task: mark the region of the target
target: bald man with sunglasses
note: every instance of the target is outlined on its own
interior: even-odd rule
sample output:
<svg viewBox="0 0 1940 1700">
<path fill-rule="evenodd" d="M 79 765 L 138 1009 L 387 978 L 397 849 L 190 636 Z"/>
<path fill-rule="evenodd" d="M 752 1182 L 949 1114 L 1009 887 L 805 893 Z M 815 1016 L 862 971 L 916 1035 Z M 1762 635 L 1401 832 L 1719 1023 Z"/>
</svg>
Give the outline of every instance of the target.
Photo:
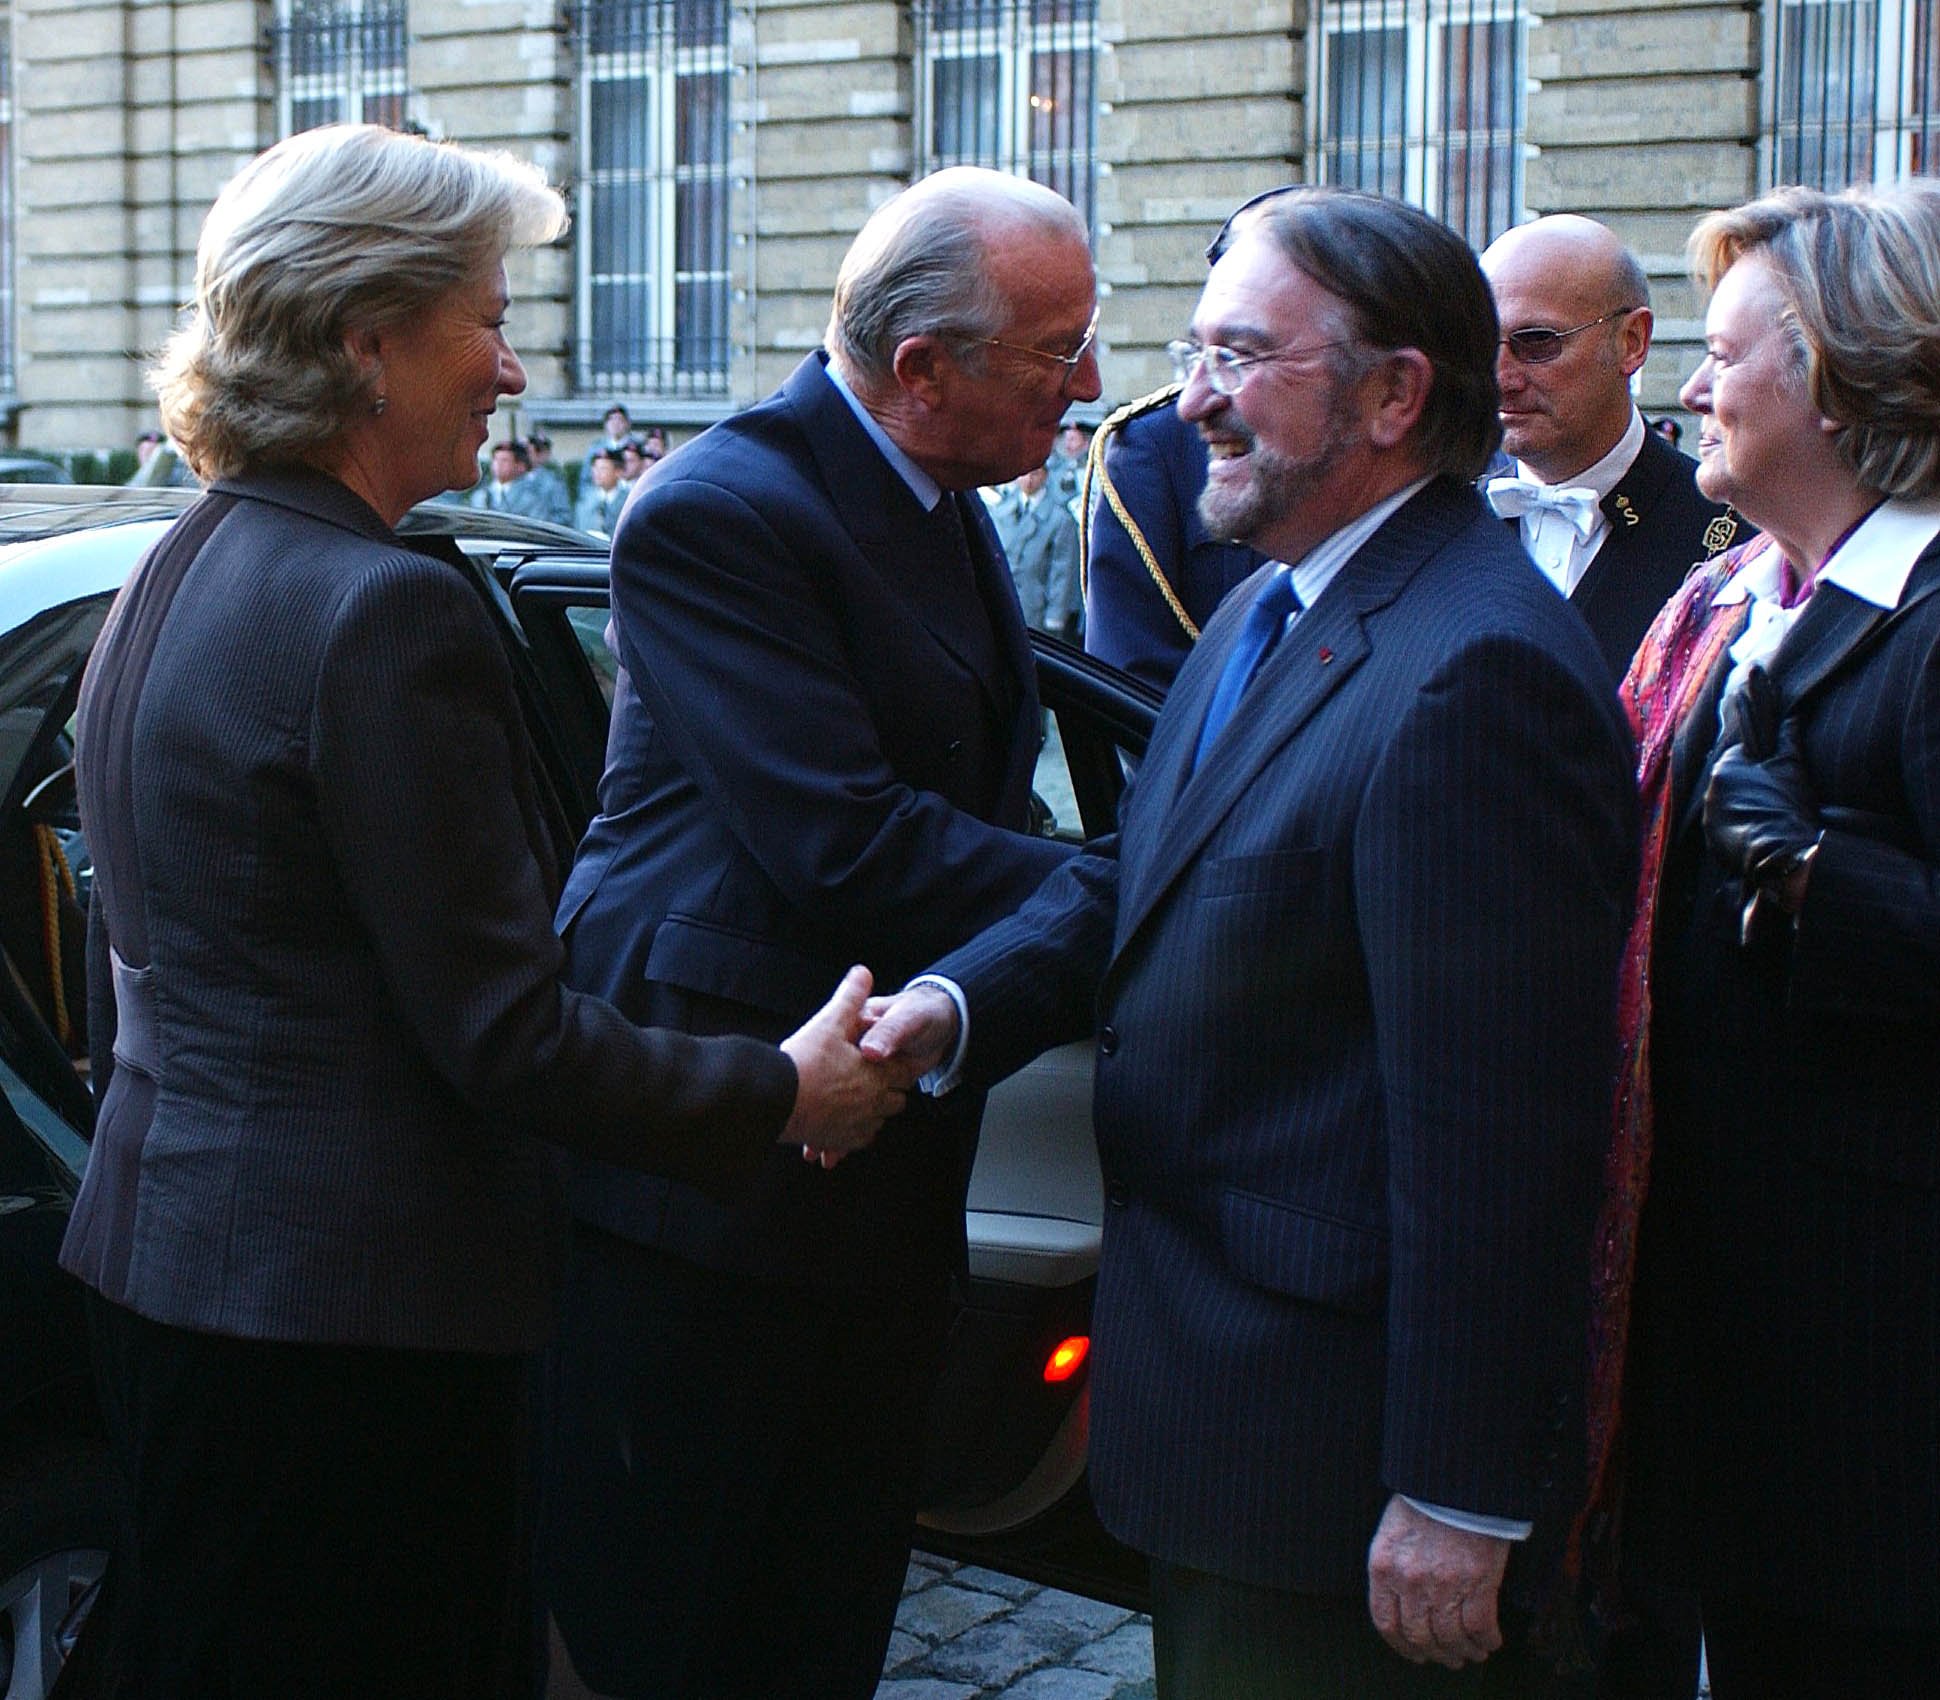
<svg viewBox="0 0 1940 1700">
<path fill-rule="evenodd" d="M 1616 679 L 1623 677 L 1642 634 L 1691 566 L 1747 534 L 1737 518 L 1696 491 L 1695 463 L 1646 428 L 1629 388 L 1649 353 L 1654 322 L 1641 264 L 1606 227 L 1588 218 L 1563 213 L 1506 231 L 1480 257 L 1497 306 L 1502 335 L 1497 362 L 1503 447 L 1517 461 L 1513 473 L 1486 481 L 1486 494 L 1495 512 L 1517 527 L 1531 558 L 1587 621 Z"/>
</svg>

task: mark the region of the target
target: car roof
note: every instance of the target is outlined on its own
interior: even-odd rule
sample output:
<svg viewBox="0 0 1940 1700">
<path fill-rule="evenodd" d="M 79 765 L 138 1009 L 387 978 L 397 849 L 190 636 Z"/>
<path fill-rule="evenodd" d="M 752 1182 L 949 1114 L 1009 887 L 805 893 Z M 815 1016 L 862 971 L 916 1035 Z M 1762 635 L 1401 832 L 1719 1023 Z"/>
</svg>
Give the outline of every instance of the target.
<svg viewBox="0 0 1940 1700">
<path fill-rule="evenodd" d="M 23 485 L 0 484 L 0 636 L 48 608 L 116 591 L 143 552 L 201 495 L 194 489 Z M 400 534 L 450 538 L 474 555 L 505 550 L 569 554 L 604 559 L 604 549 L 585 534 L 547 522 L 432 501 L 409 511 L 397 528 Z"/>
</svg>

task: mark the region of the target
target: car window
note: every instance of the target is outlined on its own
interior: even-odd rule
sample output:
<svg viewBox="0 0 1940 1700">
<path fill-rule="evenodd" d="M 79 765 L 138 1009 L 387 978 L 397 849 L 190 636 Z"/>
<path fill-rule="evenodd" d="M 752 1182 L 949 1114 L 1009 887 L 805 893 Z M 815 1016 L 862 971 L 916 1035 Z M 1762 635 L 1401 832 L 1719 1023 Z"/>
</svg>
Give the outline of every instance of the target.
<svg viewBox="0 0 1940 1700">
<path fill-rule="evenodd" d="M 612 705 L 619 664 L 607 643 L 605 635 L 609 617 L 606 605 L 597 606 L 571 606 L 566 609 L 566 617 L 595 680 L 608 707 Z"/>
<path fill-rule="evenodd" d="M 45 744 L 60 732 L 49 716 L 58 713 L 63 721 L 72 704 L 73 688 L 82 664 L 107 614 L 108 598 L 102 595 L 43 611 L 0 639 L 0 798 L 21 795 L 44 775 L 28 767 L 48 761 Z"/>
<path fill-rule="evenodd" d="M 1161 698 L 1146 686 L 1068 646 L 1033 633 L 1040 696 L 1045 708 L 1045 735 L 1033 779 L 1035 829 L 1072 843 L 1115 830 L 1117 807 L 1131 763 L 1141 756 Z M 510 598 L 551 702 L 573 746 L 573 763 L 590 793 L 599 775 L 619 664 L 605 642 L 609 614 L 603 562 L 541 559 L 523 562 L 510 577 Z"/>
</svg>

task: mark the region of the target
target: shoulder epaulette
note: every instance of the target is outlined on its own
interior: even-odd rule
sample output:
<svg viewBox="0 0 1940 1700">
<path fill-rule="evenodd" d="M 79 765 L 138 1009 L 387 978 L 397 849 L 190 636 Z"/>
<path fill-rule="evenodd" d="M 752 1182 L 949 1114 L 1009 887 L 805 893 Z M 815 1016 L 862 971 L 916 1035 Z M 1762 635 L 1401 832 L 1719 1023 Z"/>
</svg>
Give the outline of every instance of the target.
<svg viewBox="0 0 1940 1700">
<path fill-rule="evenodd" d="M 1130 513 L 1105 468 L 1105 451 L 1110 438 L 1129 421 L 1174 404 L 1185 385 L 1177 381 L 1117 408 L 1099 425 L 1090 443 L 1080 497 L 1080 548 L 1079 559 L 1081 596 L 1088 598 L 1094 484 L 1125 530 L 1148 573 L 1190 642 L 1196 642 L 1201 632 L 1184 607 L 1139 526 Z"/>
</svg>

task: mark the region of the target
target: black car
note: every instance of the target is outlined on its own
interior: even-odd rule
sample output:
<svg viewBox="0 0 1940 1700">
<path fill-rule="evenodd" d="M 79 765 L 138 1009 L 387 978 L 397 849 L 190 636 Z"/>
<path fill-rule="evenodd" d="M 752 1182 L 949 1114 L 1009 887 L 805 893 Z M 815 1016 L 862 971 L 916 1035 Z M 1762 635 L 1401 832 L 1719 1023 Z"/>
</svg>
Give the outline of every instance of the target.
<svg viewBox="0 0 1940 1700">
<path fill-rule="evenodd" d="M 79 1289 L 54 1260 L 86 1155 L 93 1109 L 85 1081 L 85 970 L 79 941 L 90 869 L 74 806 L 71 725 L 82 669 L 116 590 L 140 556 L 194 497 L 189 491 L 71 490 L 0 492 L 0 1029 L 0 1700 L 39 1699 L 58 1666 L 63 1625 L 102 1567 L 109 1507 L 104 1449 L 91 1397 Z M 969 1257 L 932 1424 L 923 1545 L 1108 1598 L 1136 1602 L 1144 1585 L 1138 1561 L 1099 1532 L 1084 1494 L 1088 1331 L 1103 1203 L 1090 1128 L 1091 1048 L 1077 1045 L 1050 1054 L 992 1094 L 969 1196 Z M 465 552 L 513 663 L 536 747 L 576 831 L 595 807 L 615 665 L 604 643 L 608 572 L 604 553 L 583 536 L 541 523 L 435 503 L 414 510 L 400 529 L 453 537 Z M 1149 689 L 1066 646 L 1033 633 L 1048 730 L 1035 788 L 1039 831 L 1075 840 L 1111 829 L 1129 764 L 1142 751 L 1160 700 Z"/>
</svg>

